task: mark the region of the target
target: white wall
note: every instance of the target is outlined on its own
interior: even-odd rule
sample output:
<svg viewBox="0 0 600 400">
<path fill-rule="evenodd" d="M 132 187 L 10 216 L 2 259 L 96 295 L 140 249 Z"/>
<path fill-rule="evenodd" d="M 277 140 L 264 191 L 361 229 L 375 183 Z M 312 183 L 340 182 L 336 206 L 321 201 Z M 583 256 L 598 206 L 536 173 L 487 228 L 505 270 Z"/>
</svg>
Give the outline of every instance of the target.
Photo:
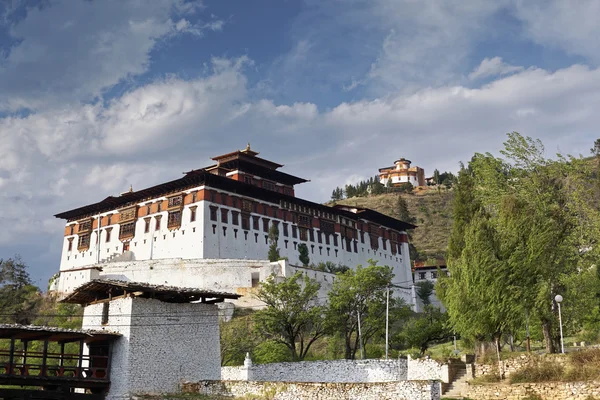
<svg viewBox="0 0 600 400">
<path fill-rule="evenodd" d="M 252 381 L 303 382 L 388 382 L 407 380 L 407 360 L 402 358 L 393 360 L 381 360 L 377 359 L 363 360 L 344 360 L 310 361 L 287 363 L 256 364 L 251 366 L 249 374 L 244 367 L 221 367 L 221 380 L 246 380 L 246 376 L 250 376 Z"/>
<path fill-rule="evenodd" d="M 277 277 L 290 277 L 298 271 L 317 281 L 321 285 L 318 296 L 322 301 L 326 299 L 335 279 L 335 274 L 302 267 L 292 266 L 284 260 L 272 263 L 264 260 L 215 260 L 197 259 L 193 260 L 174 259 L 154 260 L 119 262 L 104 264 L 101 271 L 97 272 L 92 279 L 100 278 L 139 282 L 146 282 L 151 284 L 197 288 L 241 294 L 240 300 L 233 301 L 236 305 L 244 307 L 254 307 L 264 305 L 254 297 L 259 285 L 253 286 L 252 278 L 253 274 L 258 277 L 259 282 L 263 282 L 273 274 Z M 58 281 L 58 286 L 61 294 L 66 294 L 87 281 L 79 279 L 80 271 L 68 271 L 62 271 Z M 409 305 L 412 301 L 410 289 L 394 288 L 394 296 L 403 298 Z"/>
<path fill-rule="evenodd" d="M 208 380 L 216 380 L 220 378 L 220 347 L 218 317 L 216 305 L 167 303 L 152 299 L 134 298 L 112 300 L 109 310 L 109 322 L 105 325 L 101 325 L 102 304 L 88 306 L 84 311 L 83 329 L 104 329 L 121 333 L 123 336 L 115 342 L 111 367 L 111 386 L 107 399 L 121 399 L 132 394 L 155 393 L 179 393 L 181 381 Z"/>
<path fill-rule="evenodd" d="M 150 232 L 144 233 L 145 223 L 143 218 L 138 219 L 134 236 L 130 241 L 129 249 L 133 260 L 154 260 L 174 258 L 191 259 L 237 259 L 266 260 L 268 252 L 267 233 L 263 228 L 263 215 L 251 214 L 260 218 L 259 231 L 254 230 L 251 217 L 250 230 L 246 233 L 241 227 L 241 218 L 237 226 L 232 223 L 231 208 L 220 205 L 217 221 L 210 221 L 210 208 L 211 202 L 202 200 L 192 204 L 197 207 L 196 221 L 190 222 L 190 204 L 183 207 L 181 228 L 171 230 L 167 228 L 168 211 L 158 213 L 162 216 L 160 230 L 155 231 L 155 214 L 151 214 Z M 385 251 L 380 238 L 378 251 L 371 249 L 367 233 L 364 244 L 357 240 L 358 253 L 354 253 L 354 245 L 348 252 L 345 248 L 346 244 L 338 233 L 336 247 L 331 236 L 330 244 L 318 243 L 317 229 L 313 229 L 314 242 L 304 242 L 308 248 L 311 263 L 316 264 L 329 261 L 346 265 L 353 268 L 359 265 L 367 265 L 369 259 L 377 260 L 380 265 L 387 265 L 393 268 L 396 276 L 394 284 L 407 284 L 412 280 L 408 244 L 402 244 L 401 254 L 393 254 L 388 241 Z M 119 224 L 113 224 L 109 242 L 106 242 L 106 227 L 101 227 L 100 242 L 96 242 L 97 229 L 92 232 L 89 249 L 83 253 L 77 250 L 78 234 L 64 237 L 60 271 L 89 266 L 97 264 L 99 252 L 100 264 L 105 264 L 121 254 L 123 250 L 123 244 L 119 239 Z M 303 241 L 292 237 L 292 223 L 287 221 L 290 236 L 284 237 L 282 225 L 285 221 L 279 220 L 280 234 L 278 245 L 281 257 L 287 257 L 291 264 L 300 265 L 297 247 Z M 227 223 L 221 222 L 221 209 L 229 210 Z M 73 250 L 68 252 L 68 240 L 73 237 Z M 269 227 L 275 218 L 270 218 Z M 114 212 L 99 215 L 105 216 Z"/>
</svg>

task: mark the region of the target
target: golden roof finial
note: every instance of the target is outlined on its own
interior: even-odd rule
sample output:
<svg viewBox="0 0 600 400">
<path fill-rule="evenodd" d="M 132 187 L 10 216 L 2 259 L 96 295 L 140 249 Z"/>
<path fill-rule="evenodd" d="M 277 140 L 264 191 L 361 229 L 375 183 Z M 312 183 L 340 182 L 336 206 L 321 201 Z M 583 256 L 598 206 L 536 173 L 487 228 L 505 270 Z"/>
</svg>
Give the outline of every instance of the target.
<svg viewBox="0 0 600 400">
<path fill-rule="evenodd" d="M 250 151 L 251 149 L 250 144 L 248 141 L 245 151 Z"/>
<path fill-rule="evenodd" d="M 133 193 L 132 183 L 131 185 L 130 183 L 129 193 Z"/>
</svg>

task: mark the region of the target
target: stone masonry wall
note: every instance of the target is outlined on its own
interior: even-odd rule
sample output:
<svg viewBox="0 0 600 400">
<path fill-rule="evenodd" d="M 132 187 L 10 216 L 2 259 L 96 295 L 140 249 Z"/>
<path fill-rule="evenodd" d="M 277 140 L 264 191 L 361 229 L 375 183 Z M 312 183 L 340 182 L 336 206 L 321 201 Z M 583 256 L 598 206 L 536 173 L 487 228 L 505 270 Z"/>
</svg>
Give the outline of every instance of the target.
<svg viewBox="0 0 600 400">
<path fill-rule="evenodd" d="M 439 382 L 417 381 L 409 381 L 378 383 L 340 383 L 254 382 L 226 381 L 204 381 L 196 383 L 183 383 L 183 393 L 198 393 L 206 395 L 237 396 L 245 396 L 249 395 L 264 396 L 274 400 L 321 400 L 340 399 L 383 400 L 440 400 L 440 386 Z"/>
<path fill-rule="evenodd" d="M 407 380 L 439 380 L 445 383 L 449 383 L 451 378 L 449 365 L 441 363 L 432 359 L 411 359 L 409 355 L 407 363 Z"/>
<path fill-rule="evenodd" d="M 550 362 L 562 364 L 564 365 L 567 361 L 566 356 L 561 354 L 548 354 L 544 355 L 528 354 L 522 354 L 520 356 L 508 359 L 502 361 L 503 369 L 505 373 L 505 377 L 507 377 L 526 366 L 536 362 Z M 474 371 L 475 377 L 497 373 L 498 369 L 498 363 L 484 364 L 477 363 L 474 367 Z"/>
<path fill-rule="evenodd" d="M 600 397 L 600 382 L 595 381 L 591 382 L 578 382 L 572 383 L 556 382 L 515 384 L 511 385 L 505 384 L 475 385 L 469 385 L 469 390 L 465 397 L 481 400 L 520 400 L 528 395 L 535 394 L 539 396 L 544 400 L 586 400 L 591 397 L 596 398 Z"/>
<path fill-rule="evenodd" d="M 384 382 L 401 381 L 407 379 L 407 359 L 402 358 L 393 360 L 342 360 L 320 361 L 309 361 L 289 363 L 252 364 L 249 371 L 242 367 L 221 367 L 221 379 L 226 381 L 245 380 L 249 376 L 251 381 L 298 382 Z"/>
</svg>

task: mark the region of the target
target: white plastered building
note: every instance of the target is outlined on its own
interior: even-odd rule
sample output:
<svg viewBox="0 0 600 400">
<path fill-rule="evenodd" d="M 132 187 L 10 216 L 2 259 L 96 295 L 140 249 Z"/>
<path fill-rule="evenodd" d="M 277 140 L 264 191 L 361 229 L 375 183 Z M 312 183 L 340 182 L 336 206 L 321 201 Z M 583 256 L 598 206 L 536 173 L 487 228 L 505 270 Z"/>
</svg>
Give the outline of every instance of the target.
<svg viewBox="0 0 600 400">
<path fill-rule="evenodd" d="M 109 197 L 100 202 L 57 214 L 66 221 L 59 275 L 52 288 L 64 295 L 82 283 L 97 278 L 136 280 L 154 284 L 230 290 L 245 294 L 272 273 L 283 278 L 299 269 L 326 285 L 334 275 L 301 266 L 298 247 L 305 244 L 312 265 L 329 262 L 354 268 L 358 265 L 367 265 L 370 259 L 393 268 L 396 294 L 410 303 L 412 278 L 406 230 L 415 226 L 368 209 L 344 206 L 331 207 L 294 197 L 294 185 L 307 181 L 279 171 L 281 165 L 261 158 L 249 148 L 215 157 L 216 164 L 186 173 L 182 178 L 137 191 L 132 190 L 117 197 Z M 269 231 L 274 225 L 279 230 L 278 245 L 280 256 L 287 261 L 268 263 Z"/>
</svg>

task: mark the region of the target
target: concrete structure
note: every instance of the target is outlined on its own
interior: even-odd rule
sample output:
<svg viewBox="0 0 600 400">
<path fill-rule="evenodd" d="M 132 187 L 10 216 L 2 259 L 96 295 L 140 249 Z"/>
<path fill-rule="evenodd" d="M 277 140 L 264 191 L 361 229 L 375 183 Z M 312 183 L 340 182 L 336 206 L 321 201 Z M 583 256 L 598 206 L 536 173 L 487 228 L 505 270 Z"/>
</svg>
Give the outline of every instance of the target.
<svg viewBox="0 0 600 400">
<path fill-rule="evenodd" d="M 413 269 L 413 281 L 415 285 L 413 287 L 413 298 L 412 303 L 416 312 L 421 312 L 423 309 L 423 304 L 417 295 L 418 285 L 424 282 L 430 282 L 434 284 L 436 283 L 440 274 L 448 274 L 446 263 L 444 259 L 435 259 L 437 260 L 419 261 L 415 261 Z M 435 289 L 429 299 L 432 305 L 439 308 L 444 311 L 446 310 L 441 301 L 437 298 Z"/>
<path fill-rule="evenodd" d="M 389 180 L 395 186 L 405 183 L 409 183 L 416 187 L 419 186 L 425 186 L 426 184 L 424 169 L 417 167 L 411 167 L 411 161 L 403 158 L 401 158 L 394 162 L 394 166 L 379 169 L 380 182 L 385 185 L 387 185 Z"/>
<path fill-rule="evenodd" d="M 105 331 L 122 335 L 113 343 L 111 359 L 111 384 L 106 399 L 111 400 L 128 398 L 136 394 L 176 393 L 181 391 L 181 382 L 187 380 L 220 380 L 220 344 L 217 302 L 221 302 L 226 298 L 237 298 L 237 295 L 184 288 L 177 288 L 118 281 L 96 280 L 84 284 L 62 301 L 84 305 L 83 328 L 98 332 Z"/>
<path fill-rule="evenodd" d="M 212 158 L 218 163 L 203 169 L 190 171 L 182 178 L 139 191 L 131 190 L 117 197 L 109 197 L 100 202 L 57 214 L 66 221 L 59 277 L 53 286 L 60 292 L 67 293 L 80 283 L 104 275 L 122 274 L 124 279 L 138 279 L 119 269 L 126 262 L 128 271 L 141 270 L 151 264 L 153 269 L 161 269 L 160 264 L 176 267 L 170 260 L 176 259 L 186 264 L 199 264 L 194 260 L 233 260 L 232 265 L 244 265 L 246 270 L 266 263 L 269 245 L 268 231 L 275 226 L 279 232 L 278 245 L 281 257 L 286 257 L 291 265 L 300 265 L 298 248 L 301 243 L 308 247 L 311 263 L 330 262 L 355 267 L 360 264 L 366 265 L 370 258 L 391 267 L 396 277 L 392 283 L 410 288 L 412 280 L 406 230 L 414 226 L 371 210 L 345 206 L 331 207 L 295 198 L 294 185 L 307 181 L 277 170 L 282 165 L 260 158 L 248 145 L 247 149 Z M 209 282 L 187 279 L 185 286 L 212 288 L 220 285 L 230 288 L 230 283 L 247 279 L 245 272 L 241 275 L 222 276 Z M 142 280 L 163 284 L 149 272 Z M 411 302 L 409 288 L 404 300 Z M 165 278 L 167 284 L 180 284 Z M 259 273 L 259 280 L 266 278 Z"/>
</svg>

